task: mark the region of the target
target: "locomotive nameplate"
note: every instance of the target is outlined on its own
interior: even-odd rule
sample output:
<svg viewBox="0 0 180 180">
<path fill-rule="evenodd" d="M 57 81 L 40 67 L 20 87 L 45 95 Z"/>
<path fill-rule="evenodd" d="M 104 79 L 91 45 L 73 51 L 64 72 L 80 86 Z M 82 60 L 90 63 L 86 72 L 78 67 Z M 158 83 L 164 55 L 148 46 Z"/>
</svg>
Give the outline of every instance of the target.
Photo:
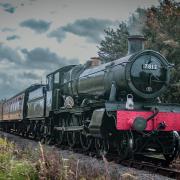
<svg viewBox="0 0 180 180">
<path fill-rule="evenodd" d="M 156 64 L 143 64 L 142 67 L 143 69 L 148 70 L 157 70 L 158 69 L 158 65 Z"/>
</svg>

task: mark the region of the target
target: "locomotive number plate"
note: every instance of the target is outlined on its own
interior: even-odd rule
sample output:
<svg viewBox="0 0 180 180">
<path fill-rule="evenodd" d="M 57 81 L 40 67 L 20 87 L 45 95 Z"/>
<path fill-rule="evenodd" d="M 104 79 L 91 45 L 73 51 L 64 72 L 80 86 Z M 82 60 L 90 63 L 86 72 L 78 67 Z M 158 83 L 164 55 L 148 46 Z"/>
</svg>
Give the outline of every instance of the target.
<svg viewBox="0 0 180 180">
<path fill-rule="evenodd" d="M 143 64 L 142 67 L 143 69 L 150 70 L 157 70 L 158 69 L 158 65 L 154 64 Z"/>
</svg>

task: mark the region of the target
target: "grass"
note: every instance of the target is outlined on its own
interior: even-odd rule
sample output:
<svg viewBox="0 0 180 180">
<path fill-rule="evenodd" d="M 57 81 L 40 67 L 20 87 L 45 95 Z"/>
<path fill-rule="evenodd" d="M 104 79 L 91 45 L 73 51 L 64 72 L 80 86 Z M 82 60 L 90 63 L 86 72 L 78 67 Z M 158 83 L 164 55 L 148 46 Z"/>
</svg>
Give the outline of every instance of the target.
<svg viewBox="0 0 180 180">
<path fill-rule="evenodd" d="M 5 139 L 0 138 L 0 180 L 4 180 L 6 179 L 11 180 L 15 180 L 34 179 L 38 179 L 38 175 L 36 170 L 31 162 L 26 159 L 19 159 L 17 155 L 19 153 L 15 147 L 15 146 L 13 143 L 9 142 Z"/>
<path fill-rule="evenodd" d="M 39 143 L 39 147 L 34 149 L 30 148 L 27 148 L 23 150 L 17 147 L 12 143 L 5 139 L 0 138 L 0 180 L 75 180 L 89 180 L 93 179 L 98 180 L 103 180 L 118 179 L 129 180 L 127 179 L 133 180 L 137 179 L 136 175 L 132 175 L 132 173 L 125 173 L 124 175 L 120 176 L 116 171 L 112 172 L 109 171 L 109 164 L 105 157 L 102 158 L 104 162 L 104 167 L 99 168 L 98 163 L 94 161 L 90 162 L 85 162 L 80 160 L 76 158 L 72 155 L 65 159 L 60 153 L 60 152 L 54 149 L 48 149 L 43 146 Z"/>
</svg>

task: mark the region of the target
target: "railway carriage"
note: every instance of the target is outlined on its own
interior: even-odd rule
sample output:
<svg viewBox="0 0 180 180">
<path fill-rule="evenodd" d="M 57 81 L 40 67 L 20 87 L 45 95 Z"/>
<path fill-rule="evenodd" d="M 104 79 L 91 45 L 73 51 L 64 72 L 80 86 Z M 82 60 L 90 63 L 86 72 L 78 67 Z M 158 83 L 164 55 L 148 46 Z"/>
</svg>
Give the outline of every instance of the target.
<svg viewBox="0 0 180 180">
<path fill-rule="evenodd" d="M 0 101 L 0 120 L 2 120 L 3 112 L 2 114 L 3 110 L 3 101 L 4 100 Z"/>
<path fill-rule="evenodd" d="M 180 142 L 179 134 L 180 128 L 180 105 L 176 104 L 162 104 L 159 97 L 166 91 L 170 82 L 170 70 L 172 66 L 161 54 L 152 50 L 144 50 L 144 38 L 140 36 L 130 36 L 128 44 L 129 47 L 127 56 L 121 58 L 108 63 L 100 64 L 100 61 L 96 62 L 90 61 L 83 65 L 71 65 L 63 67 L 47 75 L 47 85 L 38 85 L 28 88 L 22 93 L 3 103 L 3 118 L 0 123 L 21 120 L 18 126 L 11 126 L 10 124 L 16 125 L 16 123 L 6 123 L 2 126 L 4 130 L 20 132 L 24 135 L 43 140 L 49 143 L 55 142 L 60 145 L 67 144 L 72 148 L 76 146 L 81 146 L 85 152 L 94 147 L 98 153 L 116 151 L 121 159 L 130 158 L 137 154 L 163 154 L 166 160 L 170 162 L 176 157 L 179 152 Z"/>
<path fill-rule="evenodd" d="M 43 87 L 43 85 L 39 84 L 35 84 L 37 85 L 32 85 L 26 89 L 9 99 L 2 101 L 0 107 L 2 107 L 1 112 L 0 110 L 1 116 L 0 114 L 1 120 L 0 118 L 1 125 L 0 127 L 6 129 L 4 130 L 9 131 L 11 130 L 19 133 L 20 132 L 25 132 L 27 128 L 26 126 L 28 123 L 28 119 L 32 109 L 29 105 L 30 105 L 31 92 L 41 87 Z M 37 106 L 33 108 L 37 108 L 38 104 L 35 105 Z M 44 108 L 43 106 L 43 110 L 44 112 Z M 37 117 L 39 116 L 38 114 Z"/>
<path fill-rule="evenodd" d="M 15 120 L 23 120 L 23 113 L 24 107 L 23 109 L 24 101 L 25 92 L 23 92 L 19 94 L 14 97 L 11 97 L 13 98 L 7 100 L 3 105 L 3 119 L 8 121 Z"/>
</svg>

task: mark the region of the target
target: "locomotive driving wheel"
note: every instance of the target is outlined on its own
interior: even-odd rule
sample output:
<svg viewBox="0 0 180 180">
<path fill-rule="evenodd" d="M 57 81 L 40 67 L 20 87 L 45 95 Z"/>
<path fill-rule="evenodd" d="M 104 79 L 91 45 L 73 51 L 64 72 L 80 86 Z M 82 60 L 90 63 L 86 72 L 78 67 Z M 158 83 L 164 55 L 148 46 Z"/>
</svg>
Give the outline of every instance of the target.
<svg viewBox="0 0 180 180">
<path fill-rule="evenodd" d="M 109 145 L 108 141 L 102 138 L 95 138 L 95 146 L 96 152 L 100 155 L 106 155 L 109 151 Z"/>
<path fill-rule="evenodd" d="M 72 148 L 74 148 L 75 147 L 77 143 L 77 138 L 78 140 L 77 136 L 78 136 L 77 132 L 73 131 L 69 131 L 67 134 L 67 139 L 68 145 Z"/>
<path fill-rule="evenodd" d="M 171 153 L 172 154 L 164 154 L 164 158 L 165 158 L 167 162 L 171 162 L 172 161 L 176 158 L 177 158 L 178 154 L 179 156 L 180 144 L 180 137 L 177 131 L 173 131 L 172 134 L 173 132 L 173 142 L 172 147 L 173 145 L 173 149 Z"/>
<path fill-rule="evenodd" d="M 61 130 L 58 131 L 58 129 L 55 133 L 56 138 L 55 139 L 58 146 L 61 146 L 63 144 L 65 137 L 65 133 L 63 129 Z M 65 123 L 64 119 L 60 119 L 62 120 L 59 120 L 57 126 L 63 128 L 65 128 Z"/>
<path fill-rule="evenodd" d="M 80 142 L 82 147 L 84 151 L 88 151 L 91 147 L 93 141 L 92 137 L 90 137 L 86 134 L 88 133 L 83 130 L 80 134 Z"/>
<path fill-rule="evenodd" d="M 79 136 L 79 132 L 75 130 L 69 130 L 71 131 L 67 131 L 67 139 L 68 145 L 72 148 L 74 148 L 78 143 Z M 67 123 L 68 127 L 73 127 L 78 125 L 78 119 L 71 115 L 70 115 L 67 120 L 68 124 Z"/>
<path fill-rule="evenodd" d="M 133 137 L 131 132 L 122 132 L 120 135 L 120 137 L 117 143 L 117 150 L 120 160 L 128 159 L 132 157 L 133 153 Z"/>
<path fill-rule="evenodd" d="M 56 136 L 58 136 L 57 141 L 58 146 L 62 145 L 63 144 L 64 136 L 64 131 L 58 131 L 58 135 Z"/>
</svg>

